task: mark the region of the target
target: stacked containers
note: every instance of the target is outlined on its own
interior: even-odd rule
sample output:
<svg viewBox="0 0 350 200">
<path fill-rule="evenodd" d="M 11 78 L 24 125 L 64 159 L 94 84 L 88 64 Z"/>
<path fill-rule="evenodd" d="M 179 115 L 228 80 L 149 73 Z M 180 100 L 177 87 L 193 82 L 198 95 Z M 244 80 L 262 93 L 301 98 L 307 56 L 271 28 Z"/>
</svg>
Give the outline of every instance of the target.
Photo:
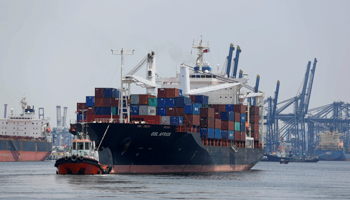
<svg viewBox="0 0 350 200">
<path fill-rule="evenodd" d="M 257 106 L 251 106 L 250 109 L 250 119 L 249 117 L 250 122 L 250 126 L 252 134 L 252 136 L 254 139 L 254 141 L 259 142 L 259 107 Z"/>
<path fill-rule="evenodd" d="M 239 113 L 240 113 L 240 122 L 235 122 L 235 131 L 234 136 L 235 140 L 240 141 L 245 141 L 246 134 L 245 130 L 246 128 L 245 123 L 245 115 L 247 111 L 247 107 L 245 105 L 241 104 L 236 104 L 238 105 L 234 105 L 234 112 Z M 243 119 L 244 121 L 242 121 Z M 238 130 L 239 129 L 241 130 Z"/>
</svg>

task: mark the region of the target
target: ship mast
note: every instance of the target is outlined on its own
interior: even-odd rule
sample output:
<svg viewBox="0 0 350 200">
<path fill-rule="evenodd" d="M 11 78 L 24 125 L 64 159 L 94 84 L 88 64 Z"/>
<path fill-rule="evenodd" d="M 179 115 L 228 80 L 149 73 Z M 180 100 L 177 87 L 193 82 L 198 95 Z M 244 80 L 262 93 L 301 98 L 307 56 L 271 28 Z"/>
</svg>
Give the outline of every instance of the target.
<svg viewBox="0 0 350 200">
<path fill-rule="evenodd" d="M 200 42 L 198 46 L 193 46 L 192 48 L 198 49 L 198 57 L 196 61 L 196 67 L 199 67 L 199 71 L 201 71 L 203 66 L 203 50 L 205 49 L 209 49 L 209 43 L 207 46 L 203 45 L 202 39 L 202 35 L 201 38 Z"/>
</svg>

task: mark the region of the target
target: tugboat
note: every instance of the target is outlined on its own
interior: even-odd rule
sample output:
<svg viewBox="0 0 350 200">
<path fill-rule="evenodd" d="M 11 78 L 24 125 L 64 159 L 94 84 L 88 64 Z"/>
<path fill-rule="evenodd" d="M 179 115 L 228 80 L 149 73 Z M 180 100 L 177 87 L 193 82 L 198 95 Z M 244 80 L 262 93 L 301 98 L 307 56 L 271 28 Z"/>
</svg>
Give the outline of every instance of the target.
<svg viewBox="0 0 350 200">
<path fill-rule="evenodd" d="M 95 147 L 95 142 L 90 140 L 89 136 L 85 133 L 81 132 L 76 135 L 72 142 L 72 146 L 71 151 L 67 152 L 66 156 L 61 158 L 57 160 L 54 166 L 58 169 L 55 174 L 82 174 L 80 175 L 87 174 L 107 174 L 111 171 L 112 167 L 107 165 L 103 165 L 99 163 L 99 157 L 98 152 Z"/>
<path fill-rule="evenodd" d="M 282 159 L 280 160 L 280 164 L 288 164 L 290 162 L 288 160 Z"/>
</svg>

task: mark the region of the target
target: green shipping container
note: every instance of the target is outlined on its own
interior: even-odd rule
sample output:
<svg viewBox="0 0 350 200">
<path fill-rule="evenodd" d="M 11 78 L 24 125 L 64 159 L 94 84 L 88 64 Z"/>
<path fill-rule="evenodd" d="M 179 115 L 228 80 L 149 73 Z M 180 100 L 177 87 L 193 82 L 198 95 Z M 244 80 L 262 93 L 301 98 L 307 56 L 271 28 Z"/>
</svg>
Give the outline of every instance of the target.
<svg viewBox="0 0 350 200">
<path fill-rule="evenodd" d="M 113 111 L 113 115 L 117 115 L 118 109 L 118 107 L 112 107 Z"/>
<path fill-rule="evenodd" d="M 212 106 L 208 104 L 203 104 L 202 107 L 204 108 L 208 107 L 209 108 Z"/>
<path fill-rule="evenodd" d="M 235 132 L 236 131 L 240 131 L 240 126 L 241 126 L 240 122 L 235 122 L 234 127 Z"/>
<path fill-rule="evenodd" d="M 149 98 L 148 105 L 151 106 L 157 107 L 157 98 Z"/>
</svg>

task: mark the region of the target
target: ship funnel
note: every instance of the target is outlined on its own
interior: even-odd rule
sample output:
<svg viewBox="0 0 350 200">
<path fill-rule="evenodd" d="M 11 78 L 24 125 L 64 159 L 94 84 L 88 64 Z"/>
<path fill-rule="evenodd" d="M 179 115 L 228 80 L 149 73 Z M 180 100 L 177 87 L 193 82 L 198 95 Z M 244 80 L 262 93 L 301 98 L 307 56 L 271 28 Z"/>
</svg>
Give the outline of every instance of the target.
<svg viewBox="0 0 350 200">
<path fill-rule="evenodd" d="M 7 105 L 9 104 L 4 104 L 4 118 L 8 117 L 7 116 Z"/>
<path fill-rule="evenodd" d="M 181 65 L 180 68 L 180 84 L 182 92 L 182 93 L 184 96 L 188 96 L 188 94 L 190 91 L 190 84 L 189 75 L 189 71 L 188 67 L 184 66 L 186 65 Z"/>
</svg>

